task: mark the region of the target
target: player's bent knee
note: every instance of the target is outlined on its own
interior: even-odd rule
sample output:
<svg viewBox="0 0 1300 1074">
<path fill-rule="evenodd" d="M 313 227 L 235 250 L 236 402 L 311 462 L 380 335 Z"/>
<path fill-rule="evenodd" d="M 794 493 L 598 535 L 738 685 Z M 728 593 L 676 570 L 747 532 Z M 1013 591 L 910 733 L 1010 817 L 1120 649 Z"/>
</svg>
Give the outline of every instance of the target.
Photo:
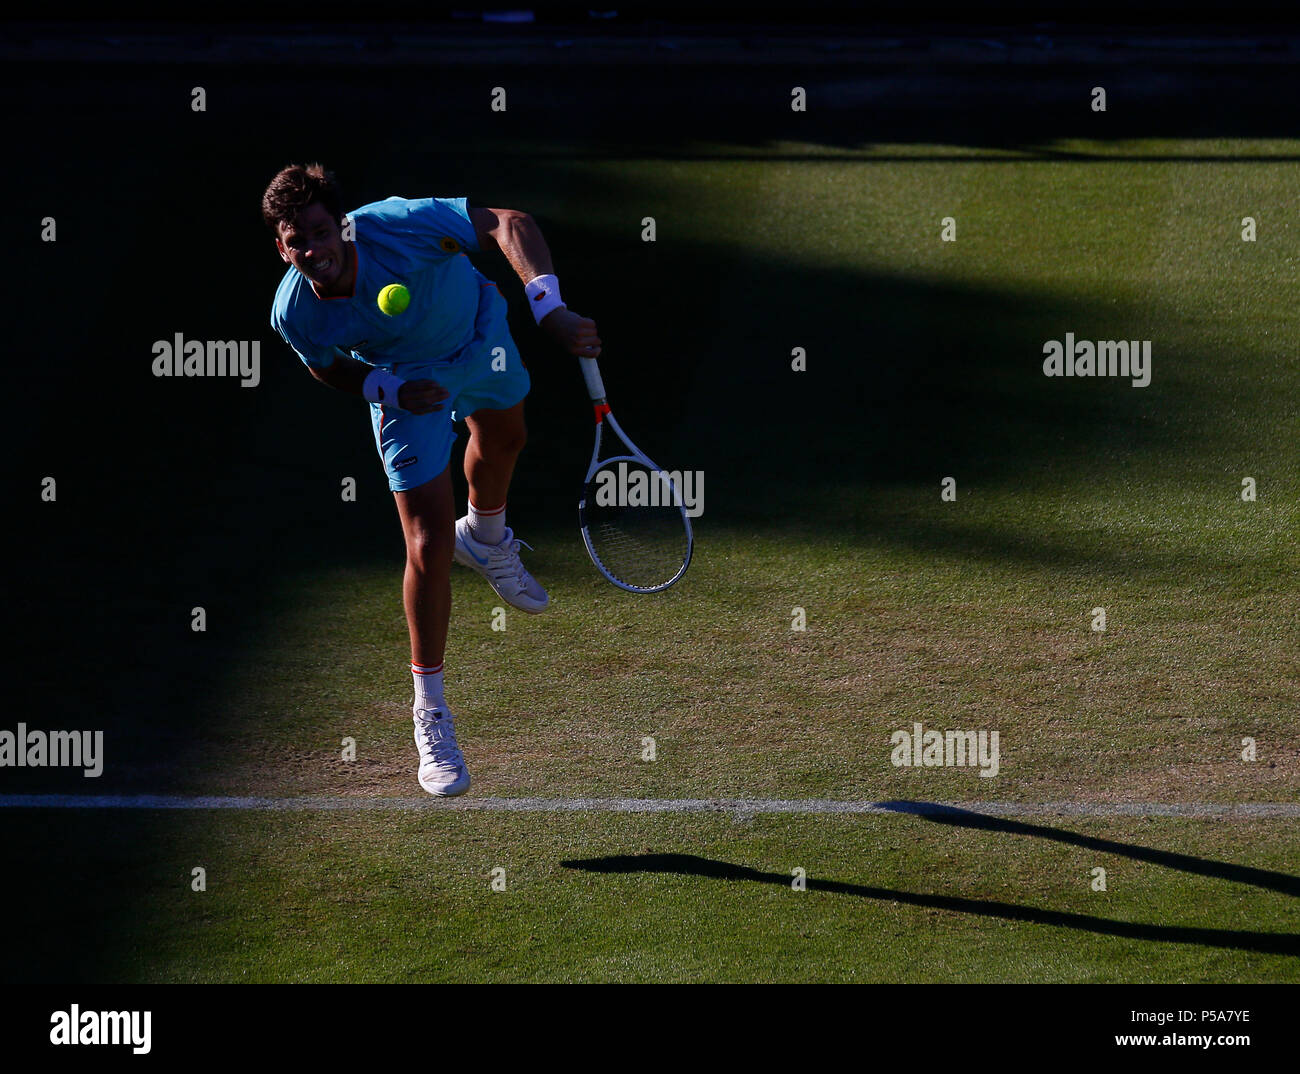
<svg viewBox="0 0 1300 1074">
<path fill-rule="evenodd" d="M 495 450 L 502 454 L 516 455 L 521 452 L 527 441 L 527 431 L 521 416 L 518 421 L 511 423 L 504 428 L 494 430 L 494 435 L 490 437 L 490 443 Z"/>
<path fill-rule="evenodd" d="M 502 454 L 517 455 L 521 452 L 526 444 L 527 439 L 525 430 L 520 429 L 517 434 L 506 438 L 504 443 L 499 449 Z"/>
<path fill-rule="evenodd" d="M 506 459 L 516 457 L 522 450 L 526 443 L 526 434 L 521 430 L 517 433 L 512 433 L 508 435 L 482 435 L 475 438 L 475 448 L 480 456 L 490 459 Z"/>
</svg>

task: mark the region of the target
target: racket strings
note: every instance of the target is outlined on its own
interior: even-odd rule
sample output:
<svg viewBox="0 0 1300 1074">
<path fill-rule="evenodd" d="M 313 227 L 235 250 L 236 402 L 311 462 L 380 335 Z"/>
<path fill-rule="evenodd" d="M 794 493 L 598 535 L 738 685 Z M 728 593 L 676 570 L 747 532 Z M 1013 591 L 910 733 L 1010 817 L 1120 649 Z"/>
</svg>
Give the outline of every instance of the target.
<svg viewBox="0 0 1300 1074">
<path fill-rule="evenodd" d="M 643 464 L 622 459 L 603 462 L 586 487 L 585 518 L 592 554 L 612 578 L 634 588 L 651 589 L 667 585 L 681 573 L 690 557 L 691 542 L 682 506 L 670 486 Z"/>
</svg>

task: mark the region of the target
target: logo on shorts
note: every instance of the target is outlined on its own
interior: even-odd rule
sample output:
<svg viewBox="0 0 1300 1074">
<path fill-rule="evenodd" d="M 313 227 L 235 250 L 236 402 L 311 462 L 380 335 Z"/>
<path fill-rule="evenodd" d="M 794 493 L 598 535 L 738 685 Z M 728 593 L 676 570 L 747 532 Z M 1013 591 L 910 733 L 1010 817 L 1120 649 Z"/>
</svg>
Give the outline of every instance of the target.
<svg viewBox="0 0 1300 1074">
<path fill-rule="evenodd" d="M 443 251 L 447 253 L 457 253 L 460 249 L 459 243 L 454 239 L 450 237 L 445 237 L 440 240 L 440 246 Z"/>
<path fill-rule="evenodd" d="M 392 470 L 398 470 L 415 463 L 418 461 L 418 457 L 414 456 L 392 463 Z"/>
</svg>

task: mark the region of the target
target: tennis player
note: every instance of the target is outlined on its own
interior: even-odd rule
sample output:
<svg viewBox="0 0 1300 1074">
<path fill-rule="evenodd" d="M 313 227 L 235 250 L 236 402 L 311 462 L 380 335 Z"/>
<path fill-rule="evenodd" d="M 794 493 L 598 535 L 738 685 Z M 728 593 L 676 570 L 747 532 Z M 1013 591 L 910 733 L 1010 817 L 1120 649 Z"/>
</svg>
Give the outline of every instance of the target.
<svg viewBox="0 0 1300 1074">
<path fill-rule="evenodd" d="M 505 297 L 471 263 L 465 252 L 500 250 L 520 278 L 536 321 L 547 335 L 574 356 L 597 356 L 602 348 L 594 321 L 568 310 L 561 298 L 548 247 L 535 221 L 524 211 L 471 207 L 464 198 L 386 199 L 345 213 L 334 174 L 317 164 L 288 166 L 275 176 L 262 197 L 262 213 L 288 269 L 276 293 L 270 322 L 320 382 L 369 401 L 374 435 L 403 528 L 407 553 L 403 590 L 415 693 L 413 711 L 421 786 L 434 796 L 464 794 L 471 782 L 444 696 L 444 654 L 450 617 L 452 558 L 482 574 L 503 601 L 525 612 L 538 613 L 548 607 L 548 595 L 521 563 L 519 541 L 505 522 L 507 495 L 516 461 L 525 442 L 524 403 L 531 381 L 507 328 Z M 468 512 L 457 520 L 449 464 L 456 420 L 470 428 L 463 468 L 469 485 Z M 389 284 L 403 284 L 411 295 L 408 309 L 390 316 L 378 306 L 378 293 Z"/>
</svg>

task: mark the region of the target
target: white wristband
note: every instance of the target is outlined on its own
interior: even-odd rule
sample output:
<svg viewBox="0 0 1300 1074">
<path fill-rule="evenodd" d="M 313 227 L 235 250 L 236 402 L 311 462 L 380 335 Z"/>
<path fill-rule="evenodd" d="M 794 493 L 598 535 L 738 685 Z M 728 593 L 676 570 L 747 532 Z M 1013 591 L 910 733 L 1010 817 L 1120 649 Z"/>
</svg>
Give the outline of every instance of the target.
<svg viewBox="0 0 1300 1074">
<path fill-rule="evenodd" d="M 398 407 L 399 389 L 407 382 L 384 368 L 374 368 L 363 381 L 363 395 L 367 401 Z"/>
<path fill-rule="evenodd" d="M 535 277 L 525 285 L 525 291 L 536 322 L 540 324 L 543 318 L 555 309 L 566 306 L 560 296 L 558 280 L 554 273 Z"/>
</svg>

